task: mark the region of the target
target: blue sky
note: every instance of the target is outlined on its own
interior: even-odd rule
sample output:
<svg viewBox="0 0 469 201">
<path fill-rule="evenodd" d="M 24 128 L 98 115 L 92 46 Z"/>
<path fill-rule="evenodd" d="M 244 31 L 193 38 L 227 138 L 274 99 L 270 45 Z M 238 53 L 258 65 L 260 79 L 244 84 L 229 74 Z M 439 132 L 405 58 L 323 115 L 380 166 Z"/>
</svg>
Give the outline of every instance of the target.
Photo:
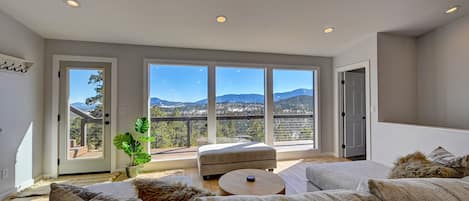
<svg viewBox="0 0 469 201">
<path fill-rule="evenodd" d="M 208 95 L 207 85 L 208 81 L 207 67 L 203 66 L 179 66 L 175 67 L 170 65 L 155 65 L 150 66 L 150 96 L 172 101 L 187 102 L 191 102 L 206 99 Z M 217 96 L 229 94 L 264 94 L 264 71 L 261 67 L 260 69 L 252 68 L 217 67 L 216 76 L 216 92 Z M 274 93 L 291 91 L 300 88 L 312 89 L 311 84 L 313 81 L 313 71 L 283 70 L 274 70 Z M 88 82 L 90 75 L 98 73 L 98 70 L 72 69 L 70 72 L 70 103 L 80 102 L 84 103 L 87 97 L 91 97 L 95 95 L 95 85 L 89 85 Z"/>
<path fill-rule="evenodd" d="M 207 67 L 203 66 L 179 66 L 176 68 L 170 65 L 159 65 L 155 64 L 150 66 L 150 96 L 172 101 L 187 102 L 191 102 L 199 100 L 206 99 L 208 95 L 207 86 L 208 79 L 207 74 Z M 256 94 L 264 94 L 264 69 L 247 68 L 217 67 L 216 76 L 216 95 L 219 96 L 229 94 L 245 94 L 249 93 Z M 291 91 L 295 89 L 301 88 L 312 89 L 311 85 L 313 77 L 313 71 L 281 70 L 274 70 L 274 93 Z"/>
<path fill-rule="evenodd" d="M 94 89 L 96 85 L 88 84 L 88 82 L 90 75 L 94 74 L 98 74 L 99 70 L 77 69 L 71 69 L 69 72 L 69 84 L 70 82 L 69 102 L 70 104 L 74 103 L 79 102 L 85 103 L 86 98 L 90 97 L 95 96 L 96 93 Z"/>
</svg>

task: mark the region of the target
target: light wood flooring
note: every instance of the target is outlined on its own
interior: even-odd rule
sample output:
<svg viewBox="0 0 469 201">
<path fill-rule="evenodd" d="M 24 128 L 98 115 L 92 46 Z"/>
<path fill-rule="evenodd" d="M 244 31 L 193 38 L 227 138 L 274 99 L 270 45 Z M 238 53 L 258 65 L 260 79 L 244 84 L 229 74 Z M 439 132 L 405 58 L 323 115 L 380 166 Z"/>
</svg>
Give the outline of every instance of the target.
<svg viewBox="0 0 469 201">
<path fill-rule="evenodd" d="M 347 159 L 325 156 L 309 158 L 295 160 L 279 161 L 277 167 L 273 172 L 276 173 L 285 180 L 286 188 L 286 194 L 294 194 L 306 192 L 306 178 L 305 171 L 308 166 L 312 164 L 349 161 Z M 11 199 L 16 201 L 23 200 L 48 200 L 46 196 L 38 196 L 28 197 L 28 195 L 40 194 L 44 194 L 48 192 L 48 187 L 52 182 L 61 183 L 65 183 L 82 186 L 98 183 L 117 181 L 125 179 L 125 175 L 107 174 L 94 174 L 92 175 L 86 175 L 68 176 L 60 177 L 56 179 L 40 181 L 32 187 L 18 194 L 18 196 L 23 198 Z M 166 176 L 188 176 L 192 181 L 192 185 L 204 188 L 213 192 L 220 193 L 220 190 L 218 184 L 218 178 L 214 178 L 210 180 L 203 180 L 198 174 L 197 168 L 189 168 L 187 169 L 180 169 L 168 170 L 159 172 L 143 173 L 138 176 L 140 178 L 160 178 Z"/>
</svg>

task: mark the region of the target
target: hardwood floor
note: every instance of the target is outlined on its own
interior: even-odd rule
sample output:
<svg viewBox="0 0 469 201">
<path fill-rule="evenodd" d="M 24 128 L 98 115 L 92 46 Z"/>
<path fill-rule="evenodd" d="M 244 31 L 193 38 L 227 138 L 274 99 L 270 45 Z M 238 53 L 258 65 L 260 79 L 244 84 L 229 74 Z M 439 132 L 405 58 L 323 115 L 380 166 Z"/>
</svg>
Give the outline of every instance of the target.
<svg viewBox="0 0 469 201">
<path fill-rule="evenodd" d="M 286 194 L 296 194 L 306 192 L 306 178 L 305 171 L 308 166 L 312 164 L 349 161 L 346 159 L 327 156 L 322 156 L 320 157 L 309 158 L 303 159 L 282 161 L 278 161 L 277 168 L 273 171 L 285 180 L 286 188 Z M 36 183 L 33 187 L 29 188 L 22 192 L 18 193 L 18 198 L 10 200 L 33 200 L 37 201 L 48 200 L 47 194 L 51 183 L 63 183 L 81 186 L 89 185 L 97 183 L 102 183 L 122 180 L 126 179 L 124 174 L 92 174 L 88 175 L 62 176 L 56 179 L 43 180 Z M 203 180 L 201 176 L 199 176 L 197 168 L 190 168 L 186 169 L 177 169 L 158 172 L 142 173 L 137 177 L 142 178 L 160 178 L 166 176 L 187 176 L 191 181 L 193 186 L 198 186 L 219 194 L 220 190 L 218 184 L 218 178 L 214 178 L 210 180 Z"/>
</svg>

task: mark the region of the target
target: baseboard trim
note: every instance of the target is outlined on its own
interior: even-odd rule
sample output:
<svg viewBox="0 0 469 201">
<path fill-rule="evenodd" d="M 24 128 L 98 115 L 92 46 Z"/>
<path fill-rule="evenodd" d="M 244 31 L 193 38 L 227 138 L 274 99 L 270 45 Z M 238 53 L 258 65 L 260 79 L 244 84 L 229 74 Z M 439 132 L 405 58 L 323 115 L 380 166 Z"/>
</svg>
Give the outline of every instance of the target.
<svg viewBox="0 0 469 201">
<path fill-rule="evenodd" d="M 34 179 L 29 179 L 25 181 L 24 181 L 20 184 L 15 186 L 17 192 L 18 192 L 25 189 L 26 188 L 30 187 L 30 186 L 34 185 L 35 181 Z"/>
<path fill-rule="evenodd" d="M 56 175 L 50 175 L 44 174 L 46 175 L 42 175 L 42 179 L 53 179 L 59 177 Z"/>
<path fill-rule="evenodd" d="M 35 177 L 34 176 L 34 181 L 35 183 L 39 181 L 44 179 L 44 175 L 40 175 Z"/>
<path fill-rule="evenodd" d="M 0 193 L 0 200 L 4 200 L 17 191 L 13 188 L 12 189 L 5 191 L 7 192 Z"/>
</svg>

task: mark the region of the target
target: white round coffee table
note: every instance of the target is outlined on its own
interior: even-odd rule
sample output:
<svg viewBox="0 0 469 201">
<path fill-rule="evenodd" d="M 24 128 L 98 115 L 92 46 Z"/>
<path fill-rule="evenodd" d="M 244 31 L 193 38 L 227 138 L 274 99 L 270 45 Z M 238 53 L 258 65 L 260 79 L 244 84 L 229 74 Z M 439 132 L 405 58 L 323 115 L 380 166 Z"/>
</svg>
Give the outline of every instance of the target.
<svg viewBox="0 0 469 201">
<path fill-rule="evenodd" d="M 222 192 L 227 195 L 264 195 L 281 194 L 285 194 L 285 184 L 282 178 L 275 174 L 264 170 L 254 169 L 240 169 L 224 174 L 219 180 L 219 186 Z M 247 176 L 255 176 L 255 182 L 249 182 L 246 180 Z"/>
</svg>

